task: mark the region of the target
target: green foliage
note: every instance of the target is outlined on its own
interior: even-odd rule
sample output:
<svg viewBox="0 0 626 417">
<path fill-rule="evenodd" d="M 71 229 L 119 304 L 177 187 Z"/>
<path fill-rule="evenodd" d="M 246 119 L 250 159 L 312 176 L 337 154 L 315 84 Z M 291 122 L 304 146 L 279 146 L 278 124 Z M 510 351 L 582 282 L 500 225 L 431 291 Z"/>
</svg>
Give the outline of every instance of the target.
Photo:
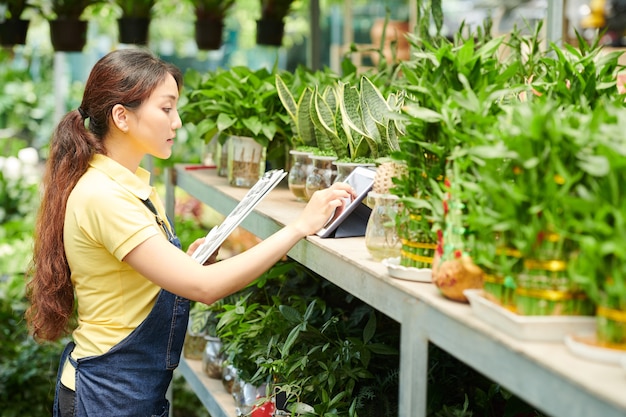
<svg viewBox="0 0 626 417">
<path fill-rule="evenodd" d="M 14 153 L 8 153 L 0 158 L 0 224 L 4 225 L 28 219 L 35 210 L 38 204 L 38 188 L 40 177 L 38 152 L 33 148 L 23 148 Z M 0 145 L 4 144 L 8 151 L 13 145 L 24 146 L 25 142 L 17 139 L 10 139 L 0 140 Z"/>
<path fill-rule="evenodd" d="M 261 19 L 269 19 L 276 20 L 280 21 L 284 19 L 290 11 L 292 4 L 295 0 L 259 0 L 261 8 Z"/>
<path fill-rule="evenodd" d="M 104 1 L 102 0 L 42 0 L 41 8 L 44 13 L 50 20 L 55 19 L 79 19 L 85 10 L 90 6 L 104 3 Z"/>
<path fill-rule="evenodd" d="M 54 99 L 52 91 L 52 73 L 48 71 L 37 71 L 38 68 L 52 68 L 52 56 L 35 57 L 25 53 L 22 60 L 14 59 L 6 49 L 0 49 L 0 140 L 23 139 L 27 145 L 38 146 L 48 141 L 53 128 Z M 2 153 L 4 157 L 9 153 Z"/>
<path fill-rule="evenodd" d="M 26 147 L 26 142 L 13 138 L 0 141 L 0 148 L 4 156 L 0 157 L 0 321 L 0 358 L 0 408 L 3 416 L 31 416 L 50 415 L 54 392 L 54 386 L 59 356 L 63 348 L 62 343 L 56 343 L 41 345 L 35 342 L 28 333 L 23 317 L 26 307 L 24 292 L 25 279 L 24 274 L 28 266 L 32 252 L 34 221 L 34 213 L 38 203 L 38 190 L 39 178 L 37 167 L 33 165 L 37 163 L 36 150 Z"/>
<path fill-rule="evenodd" d="M 210 417 L 203 404 L 191 389 L 185 379 L 179 374 L 175 373 L 172 381 L 173 397 L 172 405 L 173 411 L 173 417 Z"/>
<path fill-rule="evenodd" d="M 197 18 L 206 18 L 219 20 L 223 19 L 228 11 L 234 4 L 236 0 L 190 0 L 195 10 Z"/>
<path fill-rule="evenodd" d="M 483 375 L 436 346 L 431 344 L 429 348 L 428 392 L 427 415 L 435 417 L 468 417 L 472 416 L 493 417 L 533 416 L 538 417 L 542 415 L 531 406 L 509 392 L 503 387 L 494 383 Z"/>
<path fill-rule="evenodd" d="M 402 94 L 391 93 L 387 100 L 369 78 L 361 75 L 359 87 L 334 78 L 323 83 L 318 82 L 304 87 L 296 101 L 285 81 L 277 74 L 276 85 L 280 99 L 291 120 L 292 128 L 296 134 L 296 138 L 302 146 L 314 146 L 319 150 L 314 153 L 327 152 L 350 161 L 379 158 L 398 148 L 398 135 L 402 134 L 398 121 L 393 119 L 393 113 L 399 114 L 403 101 Z"/>
<path fill-rule="evenodd" d="M 271 141 L 286 142 L 291 135 L 288 117 L 284 112 L 274 82 L 274 78 L 277 70 L 270 71 L 266 69 L 252 70 L 246 67 L 240 66 L 227 69 L 222 68 L 202 74 L 192 69 L 185 74 L 186 96 L 185 102 L 180 108 L 182 118 L 196 126 L 195 134 L 206 142 L 210 141 L 216 133 L 221 132 L 227 135 L 244 136 L 251 137 L 266 147 Z"/>
<path fill-rule="evenodd" d="M 291 129 L 295 136 L 291 140 L 292 146 L 297 148 L 303 146 L 318 147 L 318 138 L 321 133 L 317 130 L 311 118 L 311 99 L 315 90 L 334 83 L 340 79 L 339 75 L 327 69 L 317 71 L 313 72 L 303 66 L 299 66 L 292 76 L 283 74 L 276 74 L 275 84 L 280 101 L 290 119 Z"/>
<path fill-rule="evenodd" d="M 4 2 L 7 8 L 5 13 L 5 17 L 9 19 L 20 19 L 23 12 L 29 5 L 27 0 L 8 0 Z"/>
<path fill-rule="evenodd" d="M 35 149 L 26 148 L 26 141 L 14 139 L 5 139 L 0 144 L 4 156 L 0 157 L 0 243 L 0 324 L 0 358 L 0 408 L 4 417 L 19 417 L 50 415 L 53 401 L 55 380 L 59 357 L 63 347 L 63 342 L 39 345 L 29 334 L 23 317 L 26 307 L 26 301 L 24 291 L 25 280 L 24 273 L 28 266 L 32 252 L 34 221 L 34 213 L 38 203 L 38 189 L 39 177 L 38 172 L 32 164 L 37 162 Z"/>
<path fill-rule="evenodd" d="M 236 304 L 225 304 L 218 328 L 218 335 L 222 340 L 228 359 L 239 371 L 240 376 L 248 382 L 261 383 L 271 379 L 286 394 L 291 407 L 313 409 L 316 415 L 387 415 L 395 414 L 397 403 L 397 385 L 398 347 L 398 325 L 329 283 L 313 275 L 294 262 L 285 262 L 278 265 L 267 273 L 256 286 L 252 286 L 240 294 Z"/>
<path fill-rule="evenodd" d="M 552 44 L 549 52 L 538 63 L 534 68 L 534 76 L 530 78 L 535 95 L 528 98 L 540 96 L 542 100 L 552 100 L 558 103 L 594 107 L 599 104 L 603 104 L 606 99 L 619 99 L 616 89 L 616 75 L 623 68 L 617 63 L 622 51 L 603 52 L 598 39 L 589 44 L 578 35 L 579 45 L 578 49 L 566 44 L 562 47 Z"/>
<path fill-rule="evenodd" d="M 58 362 L 64 343 L 37 344 L 28 333 L 23 317 L 26 304 L 24 297 L 24 278 L 22 274 L 11 275 L 0 275 L 0 321 L 3 325 L 0 329 L 0 356 L 2 360 L 0 364 L 0 406 L 3 416 L 12 417 L 19 417 L 51 415 Z"/>
<path fill-rule="evenodd" d="M 122 17 L 150 18 L 151 16 L 152 9 L 156 1 L 154 0 L 114 0 L 116 5 L 120 7 L 122 11 Z"/>
<path fill-rule="evenodd" d="M 488 122 L 489 117 L 498 112 L 498 104 L 507 94 L 511 94 L 507 88 L 517 70 L 514 65 L 508 66 L 499 59 L 498 52 L 504 41 L 503 37 L 492 39 L 486 34 L 481 37 L 470 36 L 466 38 L 459 36 L 453 41 L 442 39 L 431 40 L 414 36 L 410 40 L 415 49 L 414 58 L 403 65 L 404 83 L 407 95 L 404 111 L 406 134 L 399 139 L 399 151 L 392 153 L 393 159 L 403 161 L 408 168 L 407 174 L 395 181 L 394 194 L 401 196 L 405 209 L 396 220 L 402 236 L 413 241 L 432 242 L 436 239 L 433 224 L 437 216 L 436 208 L 441 204 L 440 196 L 450 154 L 454 148 L 463 144 L 467 137 L 463 135 L 463 128 Z"/>
</svg>

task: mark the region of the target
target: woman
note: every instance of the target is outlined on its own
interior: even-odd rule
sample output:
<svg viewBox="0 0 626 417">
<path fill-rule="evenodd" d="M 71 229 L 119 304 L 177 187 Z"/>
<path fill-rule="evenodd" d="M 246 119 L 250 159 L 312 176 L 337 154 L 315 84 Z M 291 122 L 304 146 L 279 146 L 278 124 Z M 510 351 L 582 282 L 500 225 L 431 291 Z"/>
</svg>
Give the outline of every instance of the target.
<svg viewBox="0 0 626 417">
<path fill-rule="evenodd" d="M 44 191 L 36 228 L 33 268 L 27 290 L 31 305 L 27 313 L 29 325 L 35 337 L 41 340 L 56 340 L 72 331 L 72 338 L 61 358 L 54 405 L 54 416 L 167 416 L 169 407 L 165 394 L 179 360 L 187 324 L 190 299 L 209 304 L 246 286 L 280 259 L 302 238 L 319 230 L 335 208 L 355 192 L 343 183 L 316 193 L 296 220 L 246 252 L 220 262 L 200 265 L 189 256 L 203 240 L 195 241 L 186 253 L 179 250 L 180 244 L 165 216 L 162 204 L 149 182 L 149 173 L 138 166 L 146 154 L 159 158 L 170 158 L 176 131 L 182 124 L 176 108 L 183 80 L 180 71 L 144 50 L 126 49 L 111 52 L 96 63 L 87 81 L 81 106 L 62 118 L 53 135 L 44 178 Z"/>
</svg>

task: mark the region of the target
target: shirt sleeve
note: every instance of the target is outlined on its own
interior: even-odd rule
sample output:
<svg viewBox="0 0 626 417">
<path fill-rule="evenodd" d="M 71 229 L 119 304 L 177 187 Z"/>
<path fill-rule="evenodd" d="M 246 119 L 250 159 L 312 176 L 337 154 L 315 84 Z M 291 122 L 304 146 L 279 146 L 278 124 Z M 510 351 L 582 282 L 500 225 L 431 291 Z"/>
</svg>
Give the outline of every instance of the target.
<svg viewBox="0 0 626 417">
<path fill-rule="evenodd" d="M 84 202 L 81 220 L 77 218 L 79 226 L 88 238 L 101 245 L 119 261 L 122 261 L 127 254 L 150 237 L 160 234 L 154 215 L 145 206 L 140 199 L 131 194 L 127 195 L 120 193 L 96 193 L 88 196 Z"/>
</svg>

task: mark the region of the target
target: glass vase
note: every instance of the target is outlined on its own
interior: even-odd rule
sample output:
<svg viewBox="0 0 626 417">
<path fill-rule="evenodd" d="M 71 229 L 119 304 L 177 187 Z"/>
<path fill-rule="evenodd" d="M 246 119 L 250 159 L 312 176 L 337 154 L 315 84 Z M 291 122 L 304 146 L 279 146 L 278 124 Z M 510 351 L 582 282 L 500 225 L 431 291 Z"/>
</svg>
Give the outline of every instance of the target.
<svg viewBox="0 0 626 417">
<path fill-rule="evenodd" d="M 327 156 L 311 155 L 311 158 L 313 167 L 311 172 L 307 177 L 305 187 L 305 192 L 308 199 L 310 199 L 315 191 L 328 188 L 333 184 L 336 174 L 333 163 L 338 157 L 332 156 Z"/>
<path fill-rule="evenodd" d="M 228 178 L 229 184 L 236 187 L 249 188 L 253 186 L 261 177 L 265 171 L 266 148 L 251 137 L 231 136 L 228 140 Z"/>
<path fill-rule="evenodd" d="M 222 373 L 221 377 L 224 388 L 229 394 L 232 394 L 234 384 L 237 377 L 237 369 L 231 364 L 224 361 L 222 365 Z"/>
<path fill-rule="evenodd" d="M 368 195 L 369 205 L 373 207 L 366 227 L 365 238 L 365 242 L 367 249 L 372 257 L 376 261 L 381 261 L 386 258 L 400 257 L 401 241 L 397 233 L 395 222 L 396 215 L 398 214 L 399 208 L 398 196 L 390 194 L 385 194 L 370 192 Z"/>
<path fill-rule="evenodd" d="M 291 160 L 291 165 L 288 176 L 288 186 L 293 195 L 300 201 L 308 201 L 308 197 L 306 193 L 306 181 L 308 176 L 312 171 L 313 165 L 312 167 L 311 153 L 303 151 L 290 150 Z"/>
<path fill-rule="evenodd" d="M 202 358 L 204 348 L 206 343 L 205 334 L 204 332 L 194 332 L 192 329 L 193 318 L 190 318 L 184 342 L 183 349 L 183 354 L 185 358 L 195 360 L 201 360 Z"/>
<path fill-rule="evenodd" d="M 217 174 L 220 177 L 228 177 L 228 151 L 229 149 L 228 140 L 227 138 L 223 145 L 218 141 L 216 146 L 216 150 L 215 152 L 216 156 Z"/>
<path fill-rule="evenodd" d="M 245 381 L 238 377 L 236 377 L 233 386 L 232 393 L 235 403 L 235 411 L 237 416 L 250 416 L 255 406 L 259 401 L 260 398 L 266 397 L 267 393 L 267 384 L 261 384 L 260 387 Z"/>
<path fill-rule="evenodd" d="M 224 358 L 222 351 L 222 342 L 219 337 L 211 336 L 205 336 L 206 342 L 202 357 L 202 368 L 204 372 L 209 378 L 218 379 L 222 379 L 222 370 Z"/>
</svg>

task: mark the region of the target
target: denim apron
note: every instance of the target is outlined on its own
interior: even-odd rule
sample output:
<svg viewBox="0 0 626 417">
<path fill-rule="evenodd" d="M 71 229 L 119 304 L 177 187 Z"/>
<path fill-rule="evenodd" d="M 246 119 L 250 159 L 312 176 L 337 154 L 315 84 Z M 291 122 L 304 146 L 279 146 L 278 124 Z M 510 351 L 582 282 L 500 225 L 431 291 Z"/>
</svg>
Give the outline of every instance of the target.
<svg viewBox="0 0 626 417">
<path fill-rule="evenodd" d="M 189 317 L 189 300 L 175 295 L 161 288 L 153 308 L 144 321 L 125 338 L 103 355 L 81 358 L 76 360 L 70 356 L 74 346 L 73 342 L 68 343 L 62 355 L 57 378 L 53 417 L 60 417 L 58 401 L 61 375 L 63 366 L 68 358 L 75 369 L 76 387 L 74 417 L 98 416 L 137 417 L 169 416 L 169 402 L 166 398 L 166 392 L 171 381 L 174 369 L 178 366 L 181 354 Z M 166 232 L 169 242 L 181 249 L 180 241 L 162 222 L 149 200 L 143 201 L 155 214 L 157 221 Z"/>
</svg>

